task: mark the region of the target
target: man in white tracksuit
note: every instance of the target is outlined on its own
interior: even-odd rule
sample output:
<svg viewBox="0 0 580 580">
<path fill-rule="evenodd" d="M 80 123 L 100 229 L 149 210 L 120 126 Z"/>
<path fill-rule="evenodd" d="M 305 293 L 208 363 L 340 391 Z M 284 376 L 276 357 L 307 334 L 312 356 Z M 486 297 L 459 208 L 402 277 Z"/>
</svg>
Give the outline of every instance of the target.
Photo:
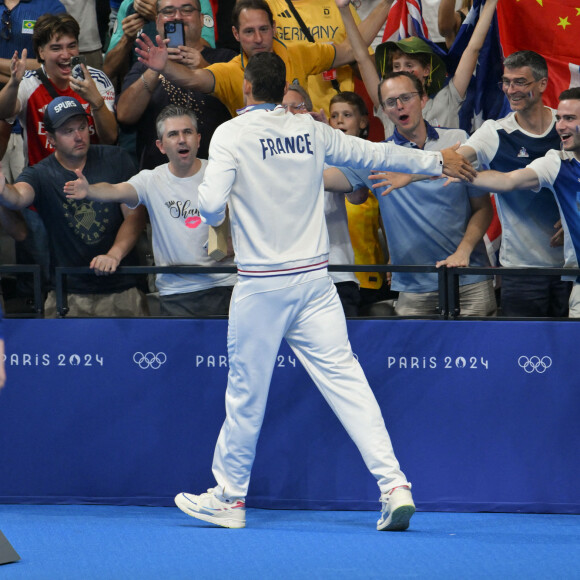
<svg viewBox="0 0 580 580">
<path fill-rule="evenodd" d="M 451 150 L 440 152 L 412 151 L 387 144 L 376 144 L 343 134 L 305 115 L 288 115 L 280 105 L 285 91 L 285 68 L 281 59 L 273 53 L 260 53 L 251 58 L 245 70 L 244 91 L 247 105 L 243 114 L 218 127 L 212 139 L 208 166 L 199 193 L 199 208 L 202 218 L 214 227 L 222 222 L 228 205 L 238 276 L 230 306 L 228 337 L 229 372 L 226 396 L 226 418 L 217 442 L 212 468 L 218 486 L 202 495 L 179 493 L 174 500 L 180 509 L 193 517 L 225 527 L 240 528 L 245 527 L 245 499 L 275 361 L 281 341 L 285 338 L 361 452 L 366 465 L 378 481 L 383 507 L 377 530 L 405 530 L 415 510 L 409 484 L 398 463 L 378 405 L 350 345 L 342 306 L 327 270 L 329 248 L 324 212 L 323 163 L 437 175 L 441 173 L 472 176 L 472 169 Z"/>
</svg>

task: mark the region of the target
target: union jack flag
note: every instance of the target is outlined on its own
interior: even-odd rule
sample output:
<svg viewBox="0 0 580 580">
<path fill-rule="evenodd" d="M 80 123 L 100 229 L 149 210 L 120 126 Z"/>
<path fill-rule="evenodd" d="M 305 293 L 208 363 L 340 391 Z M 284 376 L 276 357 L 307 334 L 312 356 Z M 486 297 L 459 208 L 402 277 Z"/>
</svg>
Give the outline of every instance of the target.
<svg viewBox="0 0 580 580">
<path fill-rule="evenodd" d="M 412 36 L 417 36 L 423 39 L 428 39 L 429 35 L 427 27 L 422 15 L 422 9 L 421 0 L 395 0 L 390 9 L 383 36 L 383 42 L 391 41 L 395 41 Z"/>
</svg>

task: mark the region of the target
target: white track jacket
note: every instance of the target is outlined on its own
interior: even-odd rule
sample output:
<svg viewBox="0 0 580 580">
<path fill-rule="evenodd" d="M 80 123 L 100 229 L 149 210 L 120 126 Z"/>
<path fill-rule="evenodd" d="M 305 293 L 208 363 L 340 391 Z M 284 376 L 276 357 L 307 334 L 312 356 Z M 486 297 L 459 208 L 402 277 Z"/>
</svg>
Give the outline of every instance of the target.
<svg viewBox="0 0 580 580">
<path fill-rule="evenodd" d="M 440 152 L 427 152 L 385 143 L 372 143 L 343 133 L 315 120 L 309 115 L 292 115 L 273 105 L 256 105 L 243 114 L 224 123 L 214 133 L 209 150 L 209 162 L 199 192 L 199 210 L 203 221 L 214 226 L 222 223 L 228 204 L 234 250 L 239 274 L 249 276 L 277 276 L 312 271 L 327 267 L 329 249 L 324 210 L 323 164 L 441 176 L 443 163 Z"/>
</svg>

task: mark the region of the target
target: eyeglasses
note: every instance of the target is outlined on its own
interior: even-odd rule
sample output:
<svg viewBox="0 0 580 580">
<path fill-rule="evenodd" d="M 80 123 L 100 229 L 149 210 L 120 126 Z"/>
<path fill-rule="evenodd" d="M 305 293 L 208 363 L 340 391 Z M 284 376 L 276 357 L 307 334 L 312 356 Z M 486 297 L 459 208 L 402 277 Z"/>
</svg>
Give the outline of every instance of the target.
<svg viewBox="0 0 580 580">
<path fill-rule="evenodd" d="M 512 80 L 508 79 L 504 79 L 498 83 L 498 87 L 502 90 L 508 90 L 512 86 L 517 89 L 521 89 L 522 90 L 526 88 L 535 82 L 535 80 L 529 81 L 525 79 L 514 79 Z"/>
<path fill-rule="evenodd" d="M 399 99 L 402 105 L 403 105 L 409 102 L 415 95 L 419 95 L 419 92 L 407 92 L 409 93 L 404 93 L 396 97 L 389 98 L 385 99 L 384 104 L 383 102 L 383 107 L 391 109 L 397 107 L 397 102 Z"/>
<path fill-rule="evenodd" d="M 180 7 L 168 6 L 160 10 L 159 9 L 159 14 L 165 17 L 174 17 L 178 11 L 183 16 L 188 16 L 196 12 L 201 12 L 201 10 L 195 7 L 191 4 L 187 4 Z"/>
<path fill-rule="evenodd" d="M 294 111 L 306 110 L 306 106 L 305 102 L 302 102 L 298 104 L 283 104 L 282 107 L 287 111 L 290 109 Z"/>
<path fill-rule="evenodd" d="M 11 9 L 6 9 L 2 15 L 1 23 L 2 27 L 0 30 L 0 37 L 4 40 L 10 40 L 12 36 L 11 32 L 11 21 L 10 23 Z"/>
</svg>

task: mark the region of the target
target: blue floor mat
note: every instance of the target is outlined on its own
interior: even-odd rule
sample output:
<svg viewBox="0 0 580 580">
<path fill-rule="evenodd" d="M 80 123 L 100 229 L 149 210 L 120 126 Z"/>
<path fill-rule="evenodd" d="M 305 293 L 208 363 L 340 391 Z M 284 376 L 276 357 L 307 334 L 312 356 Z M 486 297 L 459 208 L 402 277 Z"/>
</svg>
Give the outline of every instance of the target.
<svg viewBox="0 0 580 580">
<path fill-rule="evenodd" d="M 188 517 L 176 508 L 100 506 L 56 506 L 0 505 L 0 528 L 22 559 L 18 562 L 0 566 L 1 580 L 134 579 L 160 579 L 164 580 L 232 578 L 236 580 L 269 578 L 280 579 L 466 578 L 580 579 L 580 516 L 564 515 L 439 513 L 417 512 L 407 532 L 376 532 L 375 527 L 378 512 L 343 512 L 247 509 L 247 528 L 240 530 L 221 529 Z"/>
</svg>

